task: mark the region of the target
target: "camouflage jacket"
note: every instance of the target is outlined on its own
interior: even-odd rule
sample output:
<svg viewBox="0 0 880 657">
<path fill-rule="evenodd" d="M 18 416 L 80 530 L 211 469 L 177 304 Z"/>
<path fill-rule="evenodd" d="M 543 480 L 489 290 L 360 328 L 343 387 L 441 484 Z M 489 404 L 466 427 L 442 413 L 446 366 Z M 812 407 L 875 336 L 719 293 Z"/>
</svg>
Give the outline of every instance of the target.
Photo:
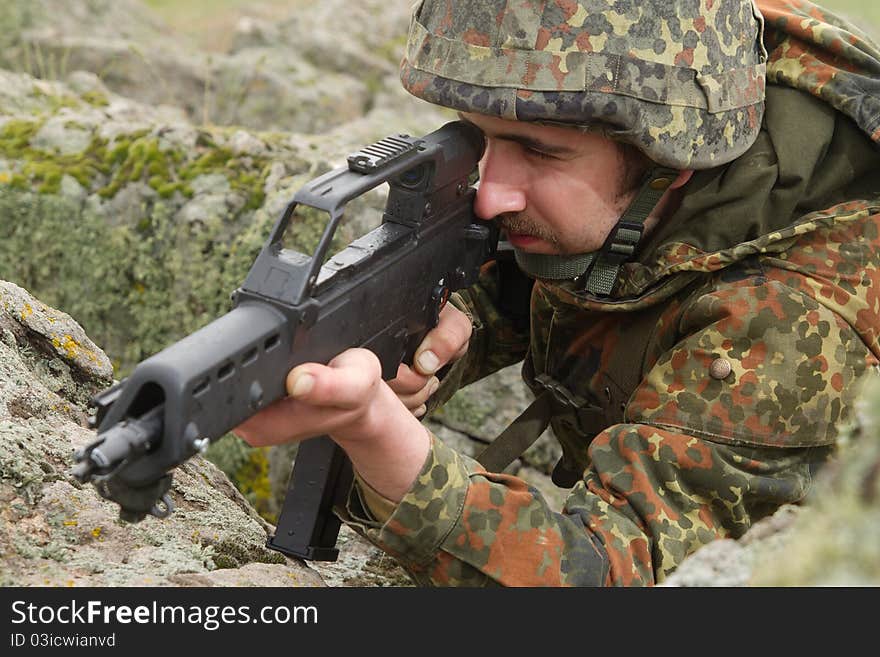
<svg viewBox="0 0 880 657">
<path fill-rule="evenodd" d="M 550 509 L 539 493 L 517 477 L 491 472 L 436 439 L 417 482 L 388 518 L 375 519 L 355 487 L 342 518 L 401 562 L 419 584 L 543 586 L 570 585 L 650 585 L 662 581 L 690 552 L 719 537 L 739 537 L 756 521 L 807 494 L 815 466 L 832 454 L 839 426 L 846 421 L 861 380 L 880 359 L 880 148 L 880 54 L 864 35 L 818 7 L 798 0 L 766 0 L 757 3 L 766 20 L 765 41 L 769 52 L 767 102 L 761 135 L 749 151 L 729 165 L 696 173 L 687 186 L 680 208 L 652 234 L 637 260 L 626 267 L 614 298 L 598 299 L 577 290 L 573 284 L 536 281 L 531 298 L 531 328 L 518 332 L 496 310 L 495 268 L 486 267 L 481 283 L 460 296 L 459 304 L 474 317 L 475 330 L 467 357 L 457 367 L 457 383 L 465 384 L 523 358 L 526 382 L 538 391 L 537 374 L 548 376 L 601 412 L 605 425 L 597 432 L 579 424 L 577 414 L 554 418 L 554 433 L 564 447 L 564 468 L 579 475 L 561 512 Z"/>
</svg>

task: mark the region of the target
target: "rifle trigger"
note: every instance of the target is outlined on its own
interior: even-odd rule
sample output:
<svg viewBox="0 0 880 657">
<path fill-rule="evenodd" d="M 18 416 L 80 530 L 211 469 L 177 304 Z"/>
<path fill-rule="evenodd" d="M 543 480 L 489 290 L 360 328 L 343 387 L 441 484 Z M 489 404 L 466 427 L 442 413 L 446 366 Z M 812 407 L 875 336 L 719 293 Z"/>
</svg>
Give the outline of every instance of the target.
<svg viewBox="0 0 880 657">
<path fill-rule="evenodd" d="M 431 327 L 436 326 L 439 322 L 439 314 L 445 306 L 448 300 L 450 292 L 448 286 L 441 284 L 434 288 L 431 297 L 431 306 L 432 312 L 431 321 Z"/>
</svg>

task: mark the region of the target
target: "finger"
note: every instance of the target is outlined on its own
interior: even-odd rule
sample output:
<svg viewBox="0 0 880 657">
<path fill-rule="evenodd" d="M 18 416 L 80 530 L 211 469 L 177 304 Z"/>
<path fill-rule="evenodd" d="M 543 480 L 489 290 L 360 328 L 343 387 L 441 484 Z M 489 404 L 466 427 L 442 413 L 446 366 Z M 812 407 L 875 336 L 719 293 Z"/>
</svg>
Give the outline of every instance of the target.
<svg viewBox="0 0 880 657">
<path fill-rule="evenodd" d="M 472 329 L 471 321 L 467 316 L 452 305 L 447 304 L 441 312 L 438 324 L 428 333 L 415 353 L 414 365 L 417 372 L 426 375 L 432 375 L 447 363 L 460 357 L 466 352 Z"/>
<path fill-rule="evenodd" d="M 396 378 L 387 382 L 390 388 L 400 397 L 412 395 L 417 393 L 423 389 L 429 382 L 432 377 L 419 374 L 405 364 L 401 364 L 398 369 Z"/>
<path fill-rule="evenodd" d="M 439 387 L 439 379 L 436 377 L 431 377 L 423 388 L 413 394 L 407 395 L 397 395 L 402 403 L 411 411 L 425 404 L 430 397 L 434 394 Z"/>
<path fill-rule="evenodd" d="M 326 366 L 314 363 L 305 364 L 293 369 L 288 375 L 286 382 L 288 394 L 295 399 L 317 406 L 326 406 L 338 409 L 354 409 L 363 408 L 372 398 L 381 380 L 381 366 L 377 357 L 368 349 L 349 349 L 333 359 Z"/>
<path fill-rule="evenodd" d="M 307 438 L 328 433 L 337 427 L 352 421 L 359 414 L 359 410 L 348 410 L 321 406 L 317 407 L 287 396 L 274 402 L 232 430 L 232 433 L 254 447 L 259 447 L 297 441 Z"/>
</svg>

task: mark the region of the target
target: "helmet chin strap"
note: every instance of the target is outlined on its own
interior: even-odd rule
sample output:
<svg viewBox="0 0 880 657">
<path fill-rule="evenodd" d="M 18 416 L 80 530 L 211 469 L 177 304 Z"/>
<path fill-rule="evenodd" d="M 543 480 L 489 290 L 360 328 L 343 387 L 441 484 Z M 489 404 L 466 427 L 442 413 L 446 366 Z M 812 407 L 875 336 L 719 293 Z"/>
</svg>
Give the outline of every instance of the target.
<svg viewBox="0 0 880 657">
<path fill-rule="evenodd" d="M 571 255 L 535 254 L 514 249 L 516 261 L 524 272 L 536 278 L 555 280 L 567 280 L 576 279 L 583 282 L 583 289 L 595 295 L 604 296 L 610 295 L 617 281 L 620 267 L 634 257 L 644 231 L 644 223 L 666 191 L 679 174 L 677 170 L 657 165 L 650 170 L 635 197 L 609 234 L 601 249 L 590 253 Z"/>
</svg>

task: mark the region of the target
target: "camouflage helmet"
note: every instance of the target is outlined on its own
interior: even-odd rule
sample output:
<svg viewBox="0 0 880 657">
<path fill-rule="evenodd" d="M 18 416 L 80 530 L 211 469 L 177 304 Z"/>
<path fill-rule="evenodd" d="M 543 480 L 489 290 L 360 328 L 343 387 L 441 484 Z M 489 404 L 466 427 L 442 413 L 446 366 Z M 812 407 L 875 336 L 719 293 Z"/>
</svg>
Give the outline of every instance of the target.
<svg viewBox="0 0 880 657">
<path fill-rule="evenodd" d="M 509 119 L 575 126 L 636 146 L 657 164 L 678 169 L 705 169 L 729 162 L 743 153 L 756 139 L 763 115 L 766 52 L 762 44 L 763 18 L 750 0 L 425 0 L 415 6 L 400 74 L 403 85 L 411 94 L 444 107 Z"/>
</svg>

